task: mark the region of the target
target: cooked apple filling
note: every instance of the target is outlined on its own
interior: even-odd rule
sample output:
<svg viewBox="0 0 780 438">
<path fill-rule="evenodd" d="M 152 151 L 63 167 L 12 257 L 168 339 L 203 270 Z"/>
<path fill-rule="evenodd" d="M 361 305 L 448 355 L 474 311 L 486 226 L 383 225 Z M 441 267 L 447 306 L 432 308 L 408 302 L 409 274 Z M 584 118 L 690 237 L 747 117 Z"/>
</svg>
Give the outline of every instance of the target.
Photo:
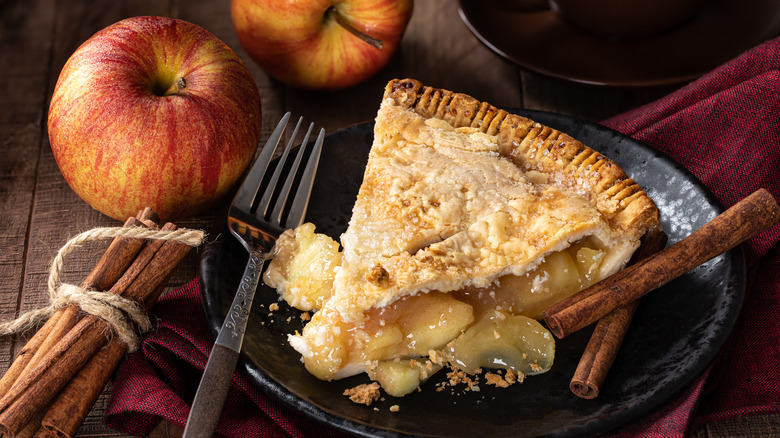
<svg viewBox="0 0 780 438">
<path fill-rule="evenodd" d="M 601 246 L 589 238 L 573 244 L 564 250 L 547 255 L 538 267 L 522 275 L 506 275 L 499 278 L 496 282 L 485 288 L 468 288 L 451 293 L 457 298 L 472 305 L 477 313 L 481 315 L 494 309 L 498 309 L 509 314 L 517 314 L 540 320 L 545 309 L 615 272 L 620 267 L 614 265 L 614 256 L 606 257 L 607 251 L 598 247 Z"/>
<path fill-rule="evenodd" d="M 400 396 L 412 391 L 444 365 L 473 374 L 483 367 L 508 369 L 520 377 L 546 372 L 553 364 L 555 346 L 552 336 L 538 320 L 543 310 L 558 301 L 622 269 L 648 229 L 660 226 L 657 209 L 647 195 L 610 160 L 559 132 L 456 93 L 425 87 L 412 79 L 389 83 L 375 123 L 374 140 L 348 228 L 338 242 L 317 232 L 311 223 L 285 232 L 276 243 L 275 254 L 264 278 L 292 307 L 316 311 L 301 333 L 289 335 L 291 346 L 301 353 L 306 368 L 319 379 L 330 380 L 365 372 L 391 395 Z"/>
<path fill-rule="evenodd" d="M 324 380 L 338 379 L 366 371 L 389 394 L 397 397 L 411 392 L 446 363 L 473 374 L 483 367 L 511 369 L 519 376 L 543 373 L 553 365 L 554 341 L 549 333 L 537 320 L 548 306 L 594 283 L 616 270 L 617 266 L 605 266 L 610 259 L 593 238 L 587 238 L 560 251 L 549 254 L 538 266 L 522 275 L 507 274 L 485 288 L 472 287 L 448 293 L 429 291 L 403 297 L 387 306 L 370 308 L 360 322 L 347 322 L 333 309 L 324 309 L 317 312 L 301 334 L 290 335 L 290 341 L 294 348 L 302 353 L 305 366 L 315 376 Z M 319 310 L 330 297 L 336 270 L 341 258 L 337 243 L 328 236 L 316 233 L 313 225 L 308 223 L 283 234 L 277 243 L 274 258 L 265 274 L 264 281 L 278 290 L 287 303 L 302 310 Z"/>
</svg>

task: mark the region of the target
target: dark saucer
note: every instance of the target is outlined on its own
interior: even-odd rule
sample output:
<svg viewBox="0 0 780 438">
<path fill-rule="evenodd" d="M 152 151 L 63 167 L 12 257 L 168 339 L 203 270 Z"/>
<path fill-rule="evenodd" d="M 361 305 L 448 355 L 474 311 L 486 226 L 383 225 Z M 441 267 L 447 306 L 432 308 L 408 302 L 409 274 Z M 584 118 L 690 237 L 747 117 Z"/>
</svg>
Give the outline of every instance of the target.
<svg viewBox="0 0 780 438">
<path fill-rule="evenodd" d="M 502 6 L 502 1 L 460 0 L 460 16 L 475 36 L 497 54 L 523 68 L 540 74 L 572 82 L 603 86 L 630 87 L 666 86 L 682 84 L 697 78 L 745 51 L 780 34 L 780 3 L 773 0 L 713 0 L 700 13 L 684 24 L 664 34 L 648 38 L 624 41 L 610 40 L 590 35 L 566 25 L 552 11 L 530 12 L 518 12 Z"/>
</svg>

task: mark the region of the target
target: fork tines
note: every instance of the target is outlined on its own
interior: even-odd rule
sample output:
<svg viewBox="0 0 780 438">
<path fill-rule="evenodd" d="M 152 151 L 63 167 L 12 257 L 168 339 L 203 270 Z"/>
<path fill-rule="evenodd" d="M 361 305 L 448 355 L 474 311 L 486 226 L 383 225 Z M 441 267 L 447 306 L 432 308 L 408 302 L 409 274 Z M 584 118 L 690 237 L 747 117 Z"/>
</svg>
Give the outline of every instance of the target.
<svg viewBox="0 0 780 438">
<path fill-rule="evenodd" d="M 251 201 L 247 199 L 241 200 L 237 194 L 236 202 L 244 201 L 246 205 L 251 205 L 251 211 L 260 219 L 280 229 L 297 227 L 303 221 L 317 168 L 325 131 L 321 128 L 314 144 L 310 147 L 309 140 L 314 127 L 314 123 L 310 124 L 294 156 L 294 160 L 289 159 L 303 121 L 302 116 L 298 121 L 287 143 L 278 160 L 272 161 L 282 135 L 292 115 L 288 111 L 274 130 L 238 193 L 244 192 L 244 187 L 257 187 Z M 278 184 L 283 175 L 287 175 L 283 185 Z M 300 164 L 306 159 L 305 167 Z M 272 175 L 268 172 L 273 167 Z"/>
</svg>

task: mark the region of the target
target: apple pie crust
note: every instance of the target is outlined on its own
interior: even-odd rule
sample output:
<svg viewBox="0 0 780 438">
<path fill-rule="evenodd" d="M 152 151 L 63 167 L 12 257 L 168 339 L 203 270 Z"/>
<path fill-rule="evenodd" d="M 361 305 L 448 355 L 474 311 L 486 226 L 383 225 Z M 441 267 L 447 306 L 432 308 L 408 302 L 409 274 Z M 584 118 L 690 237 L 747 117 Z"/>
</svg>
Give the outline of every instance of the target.
<svg viewBox="0 0 780 438">
<path fill-rule="evenodd" d="M 622 269 L 649 229 L 660 228 L 658 209 L 646 193 L 611 160 L 561 132 L 460 93 L 425 86 L 413 79 L 389 81 L 376 118 L 373 144 L 348 228 L 339 244 L 316 231 L 311 223 L 283 233 L 264 279 L 293 307 L 316 311 L 302 333 L 290 334 L 290 343 L 301 355 L 306 368 L 319 379 L 330 380 L 365 372 L 391 395 L 405 395 L 446 364 L 473 374 L 482 367 L 507 368 L 521 377 L 549 370 L 554 358 L 554 339 L 538 321 L 546 307 Z"/>
</svg>

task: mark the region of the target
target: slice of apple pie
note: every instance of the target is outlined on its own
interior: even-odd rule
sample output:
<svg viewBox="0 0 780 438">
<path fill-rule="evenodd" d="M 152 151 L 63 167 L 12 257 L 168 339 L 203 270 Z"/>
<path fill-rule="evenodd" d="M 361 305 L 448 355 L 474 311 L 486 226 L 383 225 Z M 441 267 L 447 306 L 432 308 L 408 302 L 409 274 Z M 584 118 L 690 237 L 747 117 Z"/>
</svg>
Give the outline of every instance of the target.
<svg viewBox="0 0 780 438">
<path fill-rule="evenodd" d="M 338 379 L 365 371 L 391 395 L 400 396 L 410 392 L 445 364 L 473 374 L 483 367 L 511 369 L 519 377 L 548 371 L 554 358 L 554 339 L 538 321 L 546 307 L 622 269 L 648 230 L 660 227 L 658 211 L 651 198 L 612 161 L 563 133 L 464 95 L 426 86 L 412 79 L 390 81 L 376 118 L 373 144 L 348 228 L 341 238 L 341 246 L 308 224 L 283 233 L 264 279 L 293 307 L 316 311 L 301 333 L 289 335 L 291 346 L 301 353 L 306 368 L 319 379 Z"/>
</svg>

